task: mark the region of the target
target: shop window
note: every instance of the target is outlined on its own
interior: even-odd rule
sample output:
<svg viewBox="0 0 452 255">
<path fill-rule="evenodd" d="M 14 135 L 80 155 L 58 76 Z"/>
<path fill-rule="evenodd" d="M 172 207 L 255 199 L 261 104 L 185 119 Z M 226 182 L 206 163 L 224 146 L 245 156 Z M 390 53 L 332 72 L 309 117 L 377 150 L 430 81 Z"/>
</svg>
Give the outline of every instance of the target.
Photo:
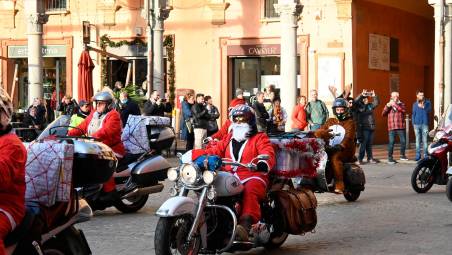
<svg viewBox="0 0 452 255">
<path fill-rule="evenodd" d="M 276 11 L 273 5 L 278 3 L 278 0 L 264 0 L 264 6 L 263 4 L 264 10 L 264 18 L 269 19 L 278 18 L 279 16 L 279 15 Z"/>
<path fill-rule="evenodd" d="M 46 0 L 45 3 L 45 8 L 47 12 L 55 12 L 66 11 L 68 8 L 68 0 Z"/>
</svg>

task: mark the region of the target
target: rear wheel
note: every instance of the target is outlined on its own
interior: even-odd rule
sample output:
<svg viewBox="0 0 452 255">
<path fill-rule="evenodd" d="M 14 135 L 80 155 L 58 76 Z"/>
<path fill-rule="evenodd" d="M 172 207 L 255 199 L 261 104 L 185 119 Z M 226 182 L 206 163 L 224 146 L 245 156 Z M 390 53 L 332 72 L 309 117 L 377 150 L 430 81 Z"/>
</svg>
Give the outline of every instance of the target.
<svg viewBox="0 0 452 255">
<path fill-rule="evenodd" d="M 285 242 L 289 235 L 285 230 L 286 222 L 285 215 L 282 214 L 282 210 L 279 207 L 278 203 L 274 202 L 276 201 L 271 201 L 269 205 L 270 205 L 270 207 L 273 212 L 273 216 L 271 220 L 273 222 L 269 240 L 264 246 L 266 249 L 270 250 L 278 248 Z"/>
<path fill-rule="evenodd" d="M 184 215 L 175 217 L 167 218 L 160 218 L 158 222 L 156 227 L 154 240 L 155 252 L 156 255 L 173 255 L 177 254 L 184 255 L 194 255 L 198 254 L 200 247 L 200 240 L 199 236 L 195 238 L 189 242 L 186 241 L 191 227 L 193 223 L 193 217 L 190 215 Z"/>
<path fill-rule="evenodd" d="M 446 188 L 446 194 L 449 200 L 452 202 L 452 179 L 451 176 L 448 180 Z"/>
<path fill-rule="evenodd" d="M 116 208 L 120 211 L 124 213 L 132 213 L 136 212 L 145 206 L 146 203 L 148 199 L 149 195 L 139 195 L 124 199 L 122 199 L 118 200 L 114 202 L 114 207 Z"/>
<path fill-rule="evenodd" d="M 421 162 L 421 163 L 417 165 L 415 169 L 413 171 L 411 178 L 411 183 L 413 190 L 417 192 L 418 193 L 424 193 L 431 189 L 433 185 L 434 181 L 433 169 L 432 164 L 428 164 L 428 162 Z"/>
<path fill-rule="evenodd" d="M 344 195 L 345 199 L 350 202 L 355 202 L 360 196 L 361 191 L 345 191 L 343 195 Z"/>
<path fill-rule="evenodd" d="M 74 227 L 72 226 L 46 242 L 42 246 L 43 254 L 48 255 L 69 255 L 86 254 L 90 254 L 91 251 L 82 232 Z"/>
</svg>

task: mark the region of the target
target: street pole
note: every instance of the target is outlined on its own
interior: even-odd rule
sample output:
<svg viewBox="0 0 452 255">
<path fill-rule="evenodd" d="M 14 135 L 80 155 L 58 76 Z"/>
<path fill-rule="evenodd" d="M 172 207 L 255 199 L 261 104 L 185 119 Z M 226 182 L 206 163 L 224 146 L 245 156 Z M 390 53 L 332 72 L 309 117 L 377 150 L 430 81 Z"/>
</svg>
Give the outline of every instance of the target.
<svg viewBox="0 0 452 255">
<path fill-rule="evenodd" d="M 47 23 L 48 16 L 44 14 L 44 0 L 24 0 L 24 4 L 26 12 L 25 16 L 27 20 L 28 50 L 28 106 L 32 103 L 34 98 L 42 98 L 43 93 L 42 74 L 42 70 L 43 66 L 42 61 L 42 38 L 43 24 Z"/>
<path fill-rule="evenodd" d="M 434 111 L 436 115 L 441 116 L 444 109 L 444 71 L 444 41 L 443 30 L 444 8 L 444 0 L 429 0 L 428 3 L 433 6 L 434 10 L 435 26 L 435 34 L 434 67 Z"/>
<path fill-rule="evenodd" d="M 276 10 L 280 15 L 281 33 L 281 44 L 280 73 L 280 94 L 285 96 L 281 103 L 282 107 L 286 110 L 288 116 L 292 116 L 293 109 L 296 104 L 297 88 L 297 38 L 298 18 L 302 11 L 302 5 L 296 0 L 280 0 L 274 6 Z M 287 118 L 286 127 L 286 131 L 291 130 L 292 122 L 291 118 Z"/>
<path fill-rule="evenodd" d="M 443 29 L 444 45 L 444 51 L 443 55 L 444 59 L 444 104 L 443 112 L 452 102 L 452 0 L 446 0 L 446 4 L 443 11 L 444 15 L 443 22 L 444 31 Z"/>
<path fill-rule="evenodd" d="M 153 45 L 152 49 L 153 57 L 153 78 L 152 76 L 153 84 L 153 90 L 157 90 L 162 98 L 164 94 L 164 73 L 163 66 L 164 68 L 163 59 L 163 40 L 164 24 L 164 20 L 168 18 L 170 10 L 167 7 L 166 0 L 153 0 L 154 4 L 153 9 L 153 39 L 152 37 Z"/>
<path fill-rule="evenodd" d="M 147 64 L 147 96 L 150 97 L 153 85 L 153 77 L 152 73 L 153 69 L 153 54 L 152 50 L 153 40 L 153 28 L 152 26 L 154 22 L 153 21 L 153 7 L 154 3 L 153 0 L 147 0 L 146 16 L 148 28 L 147 53 L 148 51 Z"/>
</svg>

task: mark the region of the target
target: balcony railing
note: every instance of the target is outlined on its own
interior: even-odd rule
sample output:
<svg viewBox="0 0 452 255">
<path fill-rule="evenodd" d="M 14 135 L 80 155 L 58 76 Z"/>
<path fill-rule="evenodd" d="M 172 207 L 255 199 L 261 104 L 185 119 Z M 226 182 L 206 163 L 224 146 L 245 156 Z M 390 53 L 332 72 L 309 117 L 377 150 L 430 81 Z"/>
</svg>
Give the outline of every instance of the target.
<svg viewBox="0 0 452 255">
<path fill-rule="evenodd" d="M 49 12 L 54 12 L 67 11 L 68 5 L 68 0 L 46 0 L 45 3 L 46 11 Z"/>
</svg>

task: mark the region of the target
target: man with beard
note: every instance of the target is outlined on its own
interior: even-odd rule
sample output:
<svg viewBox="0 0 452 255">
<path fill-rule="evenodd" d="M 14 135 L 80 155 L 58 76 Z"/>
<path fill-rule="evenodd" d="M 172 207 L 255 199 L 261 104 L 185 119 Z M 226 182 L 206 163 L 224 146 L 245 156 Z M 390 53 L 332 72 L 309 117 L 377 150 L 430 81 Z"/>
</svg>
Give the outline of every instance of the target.
<svg viewBox="0 0 452 255">
<path fill-rule="evenodd" d="M 215 146 L 208 149 L 193 150 L 183 156 L 182 161 L 184 162 L 194 160 L 203 155 L 215 155 L 222 158 L 227 158 L 245 164 L 252 162 L 258 155 L 267 155 L 270 157 L 266 160 L 253 161 L 258 167 L 254 170 L 243 167 L 225 166 L 225 171 L 231 172 L 238 177 L 244 186 L 242 201 L 241 205 L 242 209 L 237 228 L 237 236 L 240 241 L 247 241 L 252 225 L 258 222 L 261 218 L 260 202 L 265 198 L 266 190 L 268 183 L 268 171 L 275 165 L 275 153 L 268 137 L 265 133 L 259 132 L 257 130 L 255 113 L 252 108 L 246 105 L 239 105 L 232 109 L 229 115 L 231 122 L 231 130 L 225 138 L 218 142 Z"/>
<path fill-rule="evenodd" d="M 344 190 L 343 174 L 344 168 L 344 163 L 353 161 L 355 153 L 355 134 L 356 128 L 348 106 L 348 102 L 342 98 L 337 98 L 333 103 L 332 109 L 336 118 L 330 118 L 314 133 L 316 137 L 324 139 L 327 145 L 332 135 L 330 127 L 337 125 L 342 126 L 345 130 L 345 135 L 341 143 L 335 145 L 327 150 L 328 156 L 333 168 L 335 183 L 335 193 L 342 194 Z"/>
<path fill-rule="evenodd" d="M 5 254 L 4 239 L 21 221 L 25 213 L 25 191 L 26 187 L 25 180 L 25 166 L 27 158 L 27 153 L 23 144 L 12 131 L 12 127 L 10 123 L 13 111 L 13 108 L 11 100 L 7 93 L 0 87 L 0 254 Z"/>
</svg>

